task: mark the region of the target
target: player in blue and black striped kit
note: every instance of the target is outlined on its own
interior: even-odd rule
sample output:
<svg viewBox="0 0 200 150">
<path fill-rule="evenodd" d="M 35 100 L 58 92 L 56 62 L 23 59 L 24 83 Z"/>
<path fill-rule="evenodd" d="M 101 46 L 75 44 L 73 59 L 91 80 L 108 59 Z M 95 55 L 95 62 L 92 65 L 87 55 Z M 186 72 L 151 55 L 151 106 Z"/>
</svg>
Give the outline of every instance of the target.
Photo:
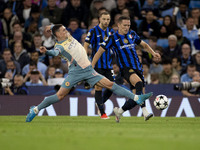
<svg viewBox="0 0 200 150">
<path fill-rule="evenodd" d="M 114 30 L 108 27 L 110 22 L 110 14 L 107 12 L 102 12 L 104 13 L 100 14 L 99 19 L 100 23 L 89 31 L 87 36 L 85 40 L 84 47 L 86 50 L 87 51 L 88 50 L 88 46 L 91 45 L 92 47 L 92 59 L 98 50 L 100 46 L 110 35 L 114 34 Z M 111 72 L 112 68 L 111 62 L 112 62 L 111 54 L 111 50 L 109 49 L 101 56 L 94 68 L 97 72 L 103 75 L 112 81 L 114 80 Z M 103 96 L 102 95 L 102 88 L 98 86 L 95 86 L 95 99 L 101 114 L 101 118 L 104 119 L 109 119 L 109 118 L 104 111 L 104 109 L 103 105 L 108 98 L 112 95 L 112 92 L 109 90 L 105 90 Z"/>
<path fill-rule="evenodd" d="M 114 49 L 117 56 L 118 64 L 120 68 L 122 76 L 128 81 L 131 87 L 131 90 L 134 90 L 138 95 L 143 94 L 144 86 L 144 82 L 142 65 L 139 61 L 139 59 L 136 52 L 135 46 L 137 45 L 141 45 L 145 50 L 153 55 L 153 57 L 160 58 L 159 54 L 154 52 L 153 50 L 148 44 L 141 40 L 139 36 L 133 30 L 129 30 L 130 28 L 130 19 L 129 17 L 121 16 L 118 21 L 118 31 L 114 34 L 110 36 L 109 37 L 104 43 L 102 43 L 99 49 L 95 55 L 93 59 L 92 65 L 95 66 L 96 63 L 99 59 L 102 54 L 109 49 L 112 48 Z M 124 111 L 132 109 L 136 104 L 130 100 L 129 100 L 125 102 L 125 104 L 121 107 L 123 108 L 114 108 L 114 112 L 116 116 L 116 120 L 118 123 L 121 116 Z M 142 108 L 142 109 L 145 121 L 152 117 L 153 115 L 154 114 L 148 112 L 144 104 L 143 103 Z"/>
</svg>

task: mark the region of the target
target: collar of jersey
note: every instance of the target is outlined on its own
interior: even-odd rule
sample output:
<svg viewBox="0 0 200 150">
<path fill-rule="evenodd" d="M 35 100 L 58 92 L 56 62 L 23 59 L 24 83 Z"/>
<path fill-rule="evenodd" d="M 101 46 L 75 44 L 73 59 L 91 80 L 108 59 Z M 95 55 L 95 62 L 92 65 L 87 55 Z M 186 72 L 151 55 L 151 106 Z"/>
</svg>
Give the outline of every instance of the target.
<svg viewBox="0 0 200 150">
<path fill-rule="evenodd" d="M 97 26 L 100 30 L 104 31 L 101 27 L 100 29 L 99 23 Z M 105 32 L 107 30 L 106 28 Z"/>
<path fill-rule="evenodd" d="M 67 40 L 68 39 L 61 41 L 55 41 L 60 44 Z"/>
<path fill-rule="evenodd" d="M 118 31 L 118 29 L 116 33 L 120 36 L 124 38 L 129 32 L 127 34 L 123 35 L 119 34 Z"/>
</svg>

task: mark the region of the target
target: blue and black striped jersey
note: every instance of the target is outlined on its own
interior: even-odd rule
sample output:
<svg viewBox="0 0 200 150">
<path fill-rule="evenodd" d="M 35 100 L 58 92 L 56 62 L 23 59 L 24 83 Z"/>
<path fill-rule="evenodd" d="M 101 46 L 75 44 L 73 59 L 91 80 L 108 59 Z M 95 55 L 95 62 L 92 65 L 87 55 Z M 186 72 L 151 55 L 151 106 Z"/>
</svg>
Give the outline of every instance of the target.
<svg viewBox="0 0 200 150">
<path fill-rule="evenodd" d="M 104 48 L 107 52 L 107 48 L 108 49 L 112 48 L 115 52 L 117 56 L 117 60 L 120 68 L 122 68 L 129 67 L 135 69 L 143 71 L 142 70 L 142 65 L 139 60 L 138 56 L 136 52 L 135 46 L 140 44 L 141 43 L 141 39 L 140 38 L 136 33 L 135 31 L 131 30 L 125 35 L 120 35 L 117 30 L 117 32 L 109 37 L 105 42 L 101 44 L 102 48 Z"/>
<path fill-rule="evenodd" d="M 96 26 L 89 31 L 85 40 L 85 42 L 89 43 L 90 45 L 91 43 L 92 49 L 92 56 L 92 60 L 95 54 L 98 50 L 100 46 L 109 36 L 114 34 L 114 30 L 110 28 L 107 28 L 105 31 L 98 26 L 100 25 L 98 25 Z M 112 63 L 111 53 L 112 53 L 110 49 L 109 49 L 104 53 L 102 54 L 101 58 L 100 58 L 95 66 L 95 68 L 110 69 L 112 68 L 111 61 Z"/>
</svg>

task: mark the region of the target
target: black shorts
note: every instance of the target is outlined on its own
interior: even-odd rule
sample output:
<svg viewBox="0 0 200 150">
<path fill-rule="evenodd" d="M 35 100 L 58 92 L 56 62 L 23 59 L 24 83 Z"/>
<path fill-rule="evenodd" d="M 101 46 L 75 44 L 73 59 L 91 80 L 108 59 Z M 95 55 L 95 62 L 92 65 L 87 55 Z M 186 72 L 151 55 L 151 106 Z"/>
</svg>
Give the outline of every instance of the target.
<svg viewBox="0 0 200 150">
<path fill-rule="evenodd" d="M 141 79 L 143 83 L 143 87 L 146 85 L 144 84 L 145 82 L 144 83 L 143 71 L 134 69 L 133 68 L 125 67 L 127 68 L 122 68 L 121 71 L 122 77 L 130 84 L 130 88 L 131 90 L 135 89 L 135 86 L 132 85 L 129 79 L 132 74 L 137 74 L 140 79 Z"/>
<path fill-rule="evenodd" d="M 105 69 L 99 68 L 95 68 L 95 71 L 109 79 L 110 81 L 114 81 L 113 74 L 111 71 L 113 69 Z"/>
</svg>

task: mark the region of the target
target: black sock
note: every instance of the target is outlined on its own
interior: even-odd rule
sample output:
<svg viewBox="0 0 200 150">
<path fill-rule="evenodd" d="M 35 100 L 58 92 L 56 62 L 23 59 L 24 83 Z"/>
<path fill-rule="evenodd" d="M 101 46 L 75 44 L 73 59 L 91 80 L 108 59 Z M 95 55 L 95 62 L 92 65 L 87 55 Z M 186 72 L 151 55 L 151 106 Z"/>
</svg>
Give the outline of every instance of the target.
<svg viewBox="0 0 200 150">
<path fill-rule="evenodd" d="M 125 102 L 125 103 L 122 107 L 122 108 L 124 111 L 129 110 L 136 106 L 137 104 L 134 100 L 130 99 L 129 100 Z"/>
<path fill-rule="evenodd" d="M 109 99 L 113 92 L 107 89 L 106 89 L 103 94 L 103 98 L 102 99 L 104 104 L 108 99 Z"/>
<path fill-rule="evenodd" d="M 142 89 L 143 91 L 143 84 L 140 80 L 139 82 L 137 82 L 135 86 L 136 90 L 136 94 L 139 95 L 143 94 Z M 145 103 L 145 101 L 141 106 L 141 108 L 145 107 L 146 106 Z"/>
<path fill-rule="evenodd" d="M 104 104 L 102 100 L 102 91 L 95 91 L 95 100 L 97 104 L 101 114 L 102 116 L 105 112 L 104 111 Z"/>
</svg>

